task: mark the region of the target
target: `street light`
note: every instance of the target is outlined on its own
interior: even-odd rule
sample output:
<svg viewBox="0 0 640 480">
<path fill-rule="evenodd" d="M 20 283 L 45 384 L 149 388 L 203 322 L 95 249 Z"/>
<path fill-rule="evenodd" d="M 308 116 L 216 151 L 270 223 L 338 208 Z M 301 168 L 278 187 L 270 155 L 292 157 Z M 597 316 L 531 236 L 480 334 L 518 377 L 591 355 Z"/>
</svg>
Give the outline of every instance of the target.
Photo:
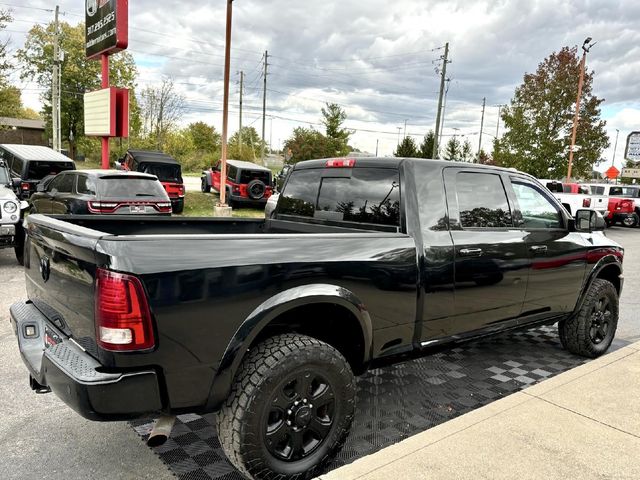
<svg viewBox="0 0 640 480">
<path fill-rule="evenodd" d="M 587 37 L 584 41 L 582 46 L 583 54 L 580 64 L 580 68 L 577 97 L 576 102 L 576 109 L 573 124 L 571 142 L 570 146 L 568 167 L 567 174 L 567 182 L 570 182 L 576 137 L 579 117 L 579 113 L 582 90 L 583 85 L 586 60 L 586 55 L 595 44 L 595 42 L 591 43 L 593 37 Z"/>
</svg>

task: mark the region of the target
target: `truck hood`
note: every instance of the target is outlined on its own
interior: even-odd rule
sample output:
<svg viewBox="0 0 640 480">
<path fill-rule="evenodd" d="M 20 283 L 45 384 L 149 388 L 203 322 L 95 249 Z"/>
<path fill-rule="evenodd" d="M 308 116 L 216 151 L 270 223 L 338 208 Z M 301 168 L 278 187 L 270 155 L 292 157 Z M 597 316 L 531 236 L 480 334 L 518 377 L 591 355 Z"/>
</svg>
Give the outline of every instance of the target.
<svg viewBox="0 0 640 480">
<path fill-rule="evenodd" d="M 17 202 L 18 201 L 17 197 L 15 193 L 11 188 L 4 185 L 0 185 L 0 200 L 12 200 Z"/>
</svg>

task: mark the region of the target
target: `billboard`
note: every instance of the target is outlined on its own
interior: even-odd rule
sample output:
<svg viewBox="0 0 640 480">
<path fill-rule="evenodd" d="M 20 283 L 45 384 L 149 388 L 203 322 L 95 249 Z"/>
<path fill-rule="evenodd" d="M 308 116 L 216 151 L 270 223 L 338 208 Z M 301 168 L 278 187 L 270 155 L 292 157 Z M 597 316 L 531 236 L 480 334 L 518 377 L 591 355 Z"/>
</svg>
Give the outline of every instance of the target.
<svg viewBox="0 0 640 480">
<path fill-rule="evenodd" d="M 84 127 L 86 136 L 96 136 L 113 137 L 116 133 L 116 89 L 112 87 L 84 94 Z"/>
<path fill-rule="evenodd" d="M 128 45 L 128 0 L 85 0 L 86 50 L 86 54 L 87 58 L 95 58 L 105 53 L 114 53 L 126 49 Z"/>
<path fill-rule="evenodd" d="M 640 131 L 636 131 L 628 134 L 624 157 L 626 160 L 635 161 L 640 161 Z"/>
</svg>

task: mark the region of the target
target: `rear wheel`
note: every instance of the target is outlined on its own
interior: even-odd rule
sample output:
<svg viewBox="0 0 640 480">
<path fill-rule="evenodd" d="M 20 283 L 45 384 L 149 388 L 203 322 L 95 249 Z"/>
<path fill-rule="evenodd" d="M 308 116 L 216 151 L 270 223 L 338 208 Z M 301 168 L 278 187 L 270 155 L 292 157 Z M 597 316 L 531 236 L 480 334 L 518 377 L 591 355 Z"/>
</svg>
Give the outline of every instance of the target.
<svg viewBox="0 0 640 480">
<path fill-rule="evenodd" d="M 181 214 L 183 212 L 184 208 L 184 199 L 180 199 L 174 203 L 173 204 L 173 213 L 177 214 Z"/>
<path fill-rule="evenodd" d="M 560 339 L 564 347 L 572 353 L 587 357 L 594 358 L 603 354 L 607 351 L 613 340 L 617 326 L 619 309 L 617 292 L 614 286 L 609 281 L 602 279 L 595 279 L 589 288 L 583 304 L 578 313 L 572 318 L 559 322 Z"/>
<path fill-rule="evenodd" d="M 232 392 L 217 416 L 218 435 L 223 449 L 233 465 L 248 478 L 256 480 L 300 480 L 316 477 L 343 445 L 351 425 L 355 403 L 355 380 L 350 367 L 343 356 L 330 345 L 304 335 L 288 334 L 270 338 L 253 348 L 244 361 L 236 377 Z"/>
<path fill-rule="evenodd" d="M 627 227 L 632 228 L 637 226 L 639 222 L 639 218 L 637 214 L 634 213 L 624 218 L 622 222 L 625 227 Z"/>
<path fill-rule="evenodd" d="M 207 179 L 205 177 L 201 177 L 201 192 L 204 193 L 210 193 L 211 189 L 211 187 L 208 183 Z"/>
</svg>

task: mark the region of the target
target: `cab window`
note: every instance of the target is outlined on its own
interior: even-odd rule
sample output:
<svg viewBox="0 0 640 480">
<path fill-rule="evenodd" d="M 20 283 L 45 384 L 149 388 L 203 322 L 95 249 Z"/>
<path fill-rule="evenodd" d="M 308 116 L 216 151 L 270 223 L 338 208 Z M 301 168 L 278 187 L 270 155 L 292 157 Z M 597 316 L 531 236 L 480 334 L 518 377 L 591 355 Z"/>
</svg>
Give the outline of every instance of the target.
<svg viewBox="0 0 640 480">
<path fill-rule="evenodd" d="M 558 208 L 540 191 L 532 185 L 528 183 L 512 180 L 512 185 L 520 210 L 522 217 L 522 226 L 526 229 L 532 229 L 536 228 L 551 229 L 562 228 L 563 224 L 561 215 Z"/>
</svg>

